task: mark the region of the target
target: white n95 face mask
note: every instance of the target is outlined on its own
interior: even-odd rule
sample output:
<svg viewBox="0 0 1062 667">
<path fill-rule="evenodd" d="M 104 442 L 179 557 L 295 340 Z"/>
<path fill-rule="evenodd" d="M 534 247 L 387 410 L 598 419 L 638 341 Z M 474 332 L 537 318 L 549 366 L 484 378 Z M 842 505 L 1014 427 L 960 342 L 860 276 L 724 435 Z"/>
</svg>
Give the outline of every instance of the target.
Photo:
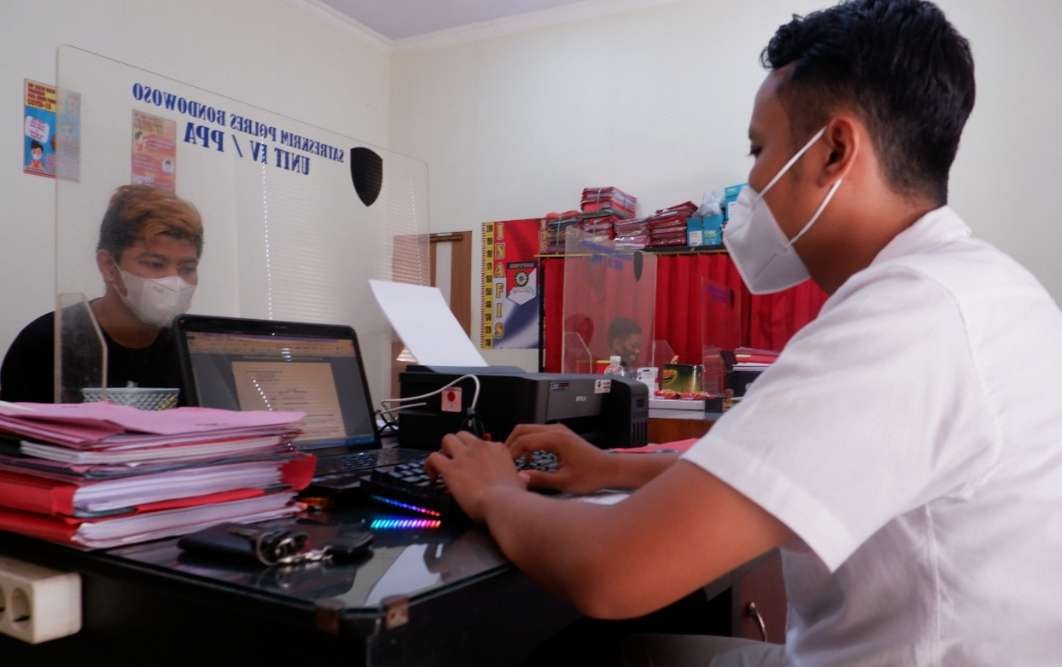
<svg viewBox="0 0 1062 667">
<path fill-rule="evenodd" d="M 148 325 L 160 328 L 169 326 L 175 318 L 188 310 L 196 287 L 176 275 L 158 279 L 149 279 L 134 275 L 119 268 L 126 292 L 121 298 L 138 319 Z"/>
<path fill-rule="evenodd" d="M 791 240 L 786 237 L 763 197 L 773 186 L 826 131 L 825 126 L 813 136 L 781 169 L 770 181 L 761 193 L 756 193 L 749 185 L 744 187 L 730 212 L 730 219 L 724 231 L 723 241 L 751 294 L 766 294 L 778 292 L 805 281 L 811 276 L 793 246 L 817 221 L 843 181 L 843 177 L 833 185 L 806 225 Z"/>
</svg>

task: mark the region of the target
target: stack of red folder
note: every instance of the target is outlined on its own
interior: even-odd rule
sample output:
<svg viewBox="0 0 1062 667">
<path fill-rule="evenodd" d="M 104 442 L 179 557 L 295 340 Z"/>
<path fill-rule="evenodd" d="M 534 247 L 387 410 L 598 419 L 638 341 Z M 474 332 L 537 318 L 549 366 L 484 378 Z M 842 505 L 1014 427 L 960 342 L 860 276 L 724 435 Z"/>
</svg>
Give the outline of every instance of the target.
<svg viewBox="0 0 1062 667">
<path fill-rule="evenodd" d="M 224 521 L 250 522 L 285 517 L 299 512 L 294 494 L 309 484 L 315 468 L 314 457 L 296 452 L 291 445 L 304 415 L 297 412 L 239 412 L 201 408 L 181 408 L 154 412 L 106 403 L 64 404 L 0 403 L 0 529 L 92 548 L 106 548 L 182 534 Z"/>
<path fill-rule="evenodd" d="M 684 203 L 661 210 L 648 219 L 649 235 L 648 247 L 657 248 L 686 246 L 688 242 L 686 220 L 695 212 L 697 207 L 691 202 Z"/>
<path fill-rule="evenodd" d="M 623 219 L 636 217 L 637 198 L 614 187 L 609 187 L 595 187 L 583 189 L 581 199 L 581 212 L 588 213 L 602 211 L 607 211 Z"/>
</svg>

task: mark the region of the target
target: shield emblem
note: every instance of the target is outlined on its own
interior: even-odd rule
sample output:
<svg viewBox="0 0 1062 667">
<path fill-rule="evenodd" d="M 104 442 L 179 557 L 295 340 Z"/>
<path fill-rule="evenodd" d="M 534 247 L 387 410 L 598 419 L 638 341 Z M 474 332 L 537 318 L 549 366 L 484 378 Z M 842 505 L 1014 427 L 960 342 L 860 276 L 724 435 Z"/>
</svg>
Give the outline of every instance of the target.
<svg viewBox="0 0 1062 667">
<path fill-rule="evenodd" d="M 383 169 L 381 156 L 368 148 L 357 147 L 350 150 L 350 166 L 351 176 L 355 191 L 360 199 L 366 206 L 371 206 L 377 199 L 382 189 Z"/>
</svg>

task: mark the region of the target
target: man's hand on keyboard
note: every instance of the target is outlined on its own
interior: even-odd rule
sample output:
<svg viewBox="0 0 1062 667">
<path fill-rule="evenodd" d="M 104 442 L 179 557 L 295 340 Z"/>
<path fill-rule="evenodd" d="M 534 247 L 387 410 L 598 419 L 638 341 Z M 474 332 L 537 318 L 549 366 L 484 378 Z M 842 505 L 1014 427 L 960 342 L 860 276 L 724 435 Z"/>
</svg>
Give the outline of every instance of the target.
<svg viewBox="0 0 1062 667">
<path fill-rule="evenodd" d="M 591 493 L 608 485 L 610 465 L 614 462 L 612 456 L 596 447 L 577 435 L 565 426 L 559 424 L 543 425 L 532 425 L 527 424 L 517 426 L 505 441 L 513 460 L 537 451 L 545 451 L 554 454 L 558 460 L 556 471 L 550 472 L 535 470 L 525 470 L 531 488 L 548 489 L 572 493 Z"/>
<path fill-rule="evenodd" d="M 526 490 L 528 479 L 525 473 L 518 473 L 508 449 L 500 443 L 484 441 L 467 431 L 445 436 L 439 452 L 431 453 L 424 466 L 431 477 L 441 476 L 450 492 L 466 514 L 473 520 L 482 521 L 484 517 L 485 499 L 497 486 L 508 486 Z"/>
</svg>

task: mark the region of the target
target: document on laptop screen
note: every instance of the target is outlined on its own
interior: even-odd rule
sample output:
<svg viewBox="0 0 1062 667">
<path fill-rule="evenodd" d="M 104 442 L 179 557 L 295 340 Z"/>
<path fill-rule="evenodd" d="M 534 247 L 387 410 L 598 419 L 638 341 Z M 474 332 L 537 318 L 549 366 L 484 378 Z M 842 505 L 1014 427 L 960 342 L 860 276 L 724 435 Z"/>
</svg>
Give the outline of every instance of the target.
<svg viewBox="0 0 1062 667">
<path fill-rule="evenodd" d="M 438 288 L 375 280 L 369 280 L 376 301 L 405 345 L 421 365 L 485 367 L 487 364 L 454 316 Z"/>
<path fill-rule="evenodd" d="M 327 362 L 305 362 L 233 361 L 232 367 L 239 404 L 242 410 L 300 411 L 307 413 L 303 423 L 301 440 L 340 439 L 346 436 L 339 399 L 331 365 Z"/>
</svg>

